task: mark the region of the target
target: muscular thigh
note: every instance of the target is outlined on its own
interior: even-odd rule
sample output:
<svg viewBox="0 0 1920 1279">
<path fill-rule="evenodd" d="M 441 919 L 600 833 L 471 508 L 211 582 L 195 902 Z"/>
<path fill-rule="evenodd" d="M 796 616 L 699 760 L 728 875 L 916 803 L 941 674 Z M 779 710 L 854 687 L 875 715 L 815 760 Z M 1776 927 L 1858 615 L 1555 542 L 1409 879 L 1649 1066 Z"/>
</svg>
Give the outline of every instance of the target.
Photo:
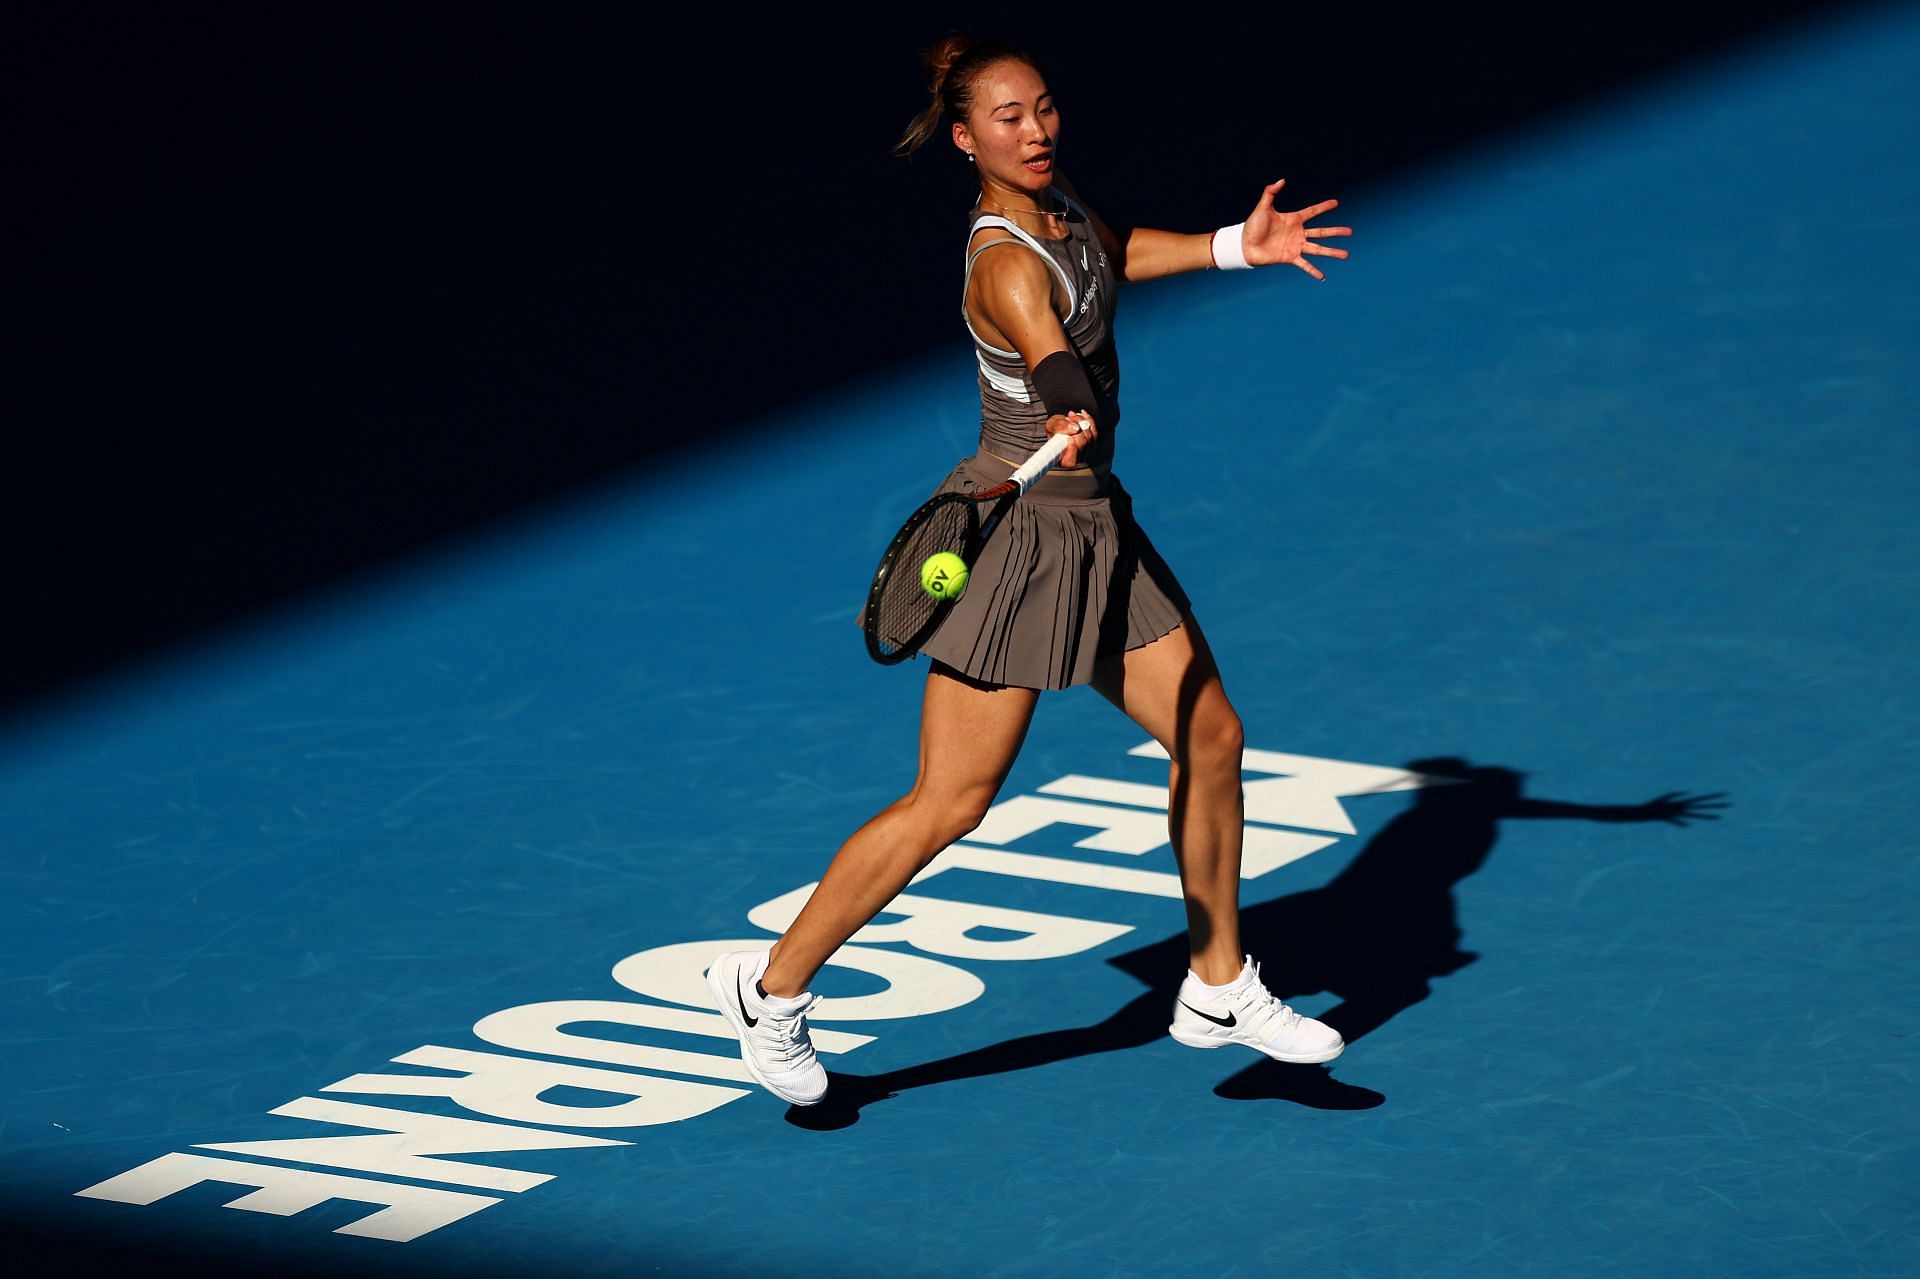
<svg viewBox="0 0 1920 1279">
<path fill-rule="evenodd" d="M 976 681 L 940 663 L 935 663 L 927 678 L 923 702 L 918 793 L 996 792 L 1011 768 L 1028 730 L 1039 693 L 1032 689 L 991 685 Z"/>
<path fill-rule="evenodd" d="M 1094 688 L 1143 728 L 1176 758 L 1184 757 L 1195 733 L 1208 738 L 1237 726 L 1237 718 L 1226 695 L 1215 662 L 1197 622 L 1189 615 L 1177 629 L 1146 645 L 1101 659 L 1093 681 Z"/>
</svg>

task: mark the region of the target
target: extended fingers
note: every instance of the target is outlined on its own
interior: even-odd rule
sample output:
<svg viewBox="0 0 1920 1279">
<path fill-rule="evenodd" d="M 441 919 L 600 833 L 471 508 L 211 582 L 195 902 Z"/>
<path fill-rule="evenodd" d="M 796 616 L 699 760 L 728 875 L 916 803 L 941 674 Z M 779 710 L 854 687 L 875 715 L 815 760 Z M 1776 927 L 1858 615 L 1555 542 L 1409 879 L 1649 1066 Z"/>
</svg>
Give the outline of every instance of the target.
<svg viewBox="0 0 1920 1279">
<path fill-rule="evenodd" d="M 1303 253 L 1319 256 L 1326 256 L 1341 259 L 1346 259 L 1351 255 L 1345 249 L 1309 244 L 1303 247 Z"/>
<path fill-rule="evenodd" d="M 1354 233 L 1350 227 L 1340 226 L 1342 227 L 1306 228 L 1303 233 L 1309 238 L 1322 238 L 1338 236 L 1350 236 Z"/>
<path fill-rule="evenodd" d="M 1337 207 L 1340 202 L 1336 199 L 1330 199 L 1299 211 L 1298 216 L 1303 220 L 1309 220 Z"/>
</svg>

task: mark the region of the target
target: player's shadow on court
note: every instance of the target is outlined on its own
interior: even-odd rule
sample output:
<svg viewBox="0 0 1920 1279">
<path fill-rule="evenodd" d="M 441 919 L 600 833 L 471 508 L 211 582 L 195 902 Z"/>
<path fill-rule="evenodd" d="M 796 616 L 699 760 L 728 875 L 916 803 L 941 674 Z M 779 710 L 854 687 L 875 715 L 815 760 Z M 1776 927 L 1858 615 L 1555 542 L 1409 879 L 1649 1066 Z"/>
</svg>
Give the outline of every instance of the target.
<svg viewBox="0 0 1920 1279">
<path fill-rule="evenodd" d="M 1327 991 L 1341 1002 L 1321 1017 L 1352 1045 L 1430 995 L 1433 981 L 1475 962 L 1475 953 L 1460 949 L 1453 886 L 1482 867 L 1494 848 L 1502 819 L 1557 818 L 1617 823 L 1716 819 L 1719 795 L 1690 797 L 1674 792 L 1639 805 L 1589 805 L 1528 798 L 1519 771 L 1446 758 L 1415 761 L 1410 770 L 1457 783 L 1421 789 L 1410 808 L 1385 825 L 1332 883 L 1241 909 L 1243 944 L 1263 963 L 1262 976 L 1271 991 L 1284 999 Z M 788 1122 L 809 1129 L 838 1129 L 857 1122 L 862 1107 L 914 1088 L 1032 1068 L 1082 1056 L 1144 1046 L 1166 1036 L 1173 1000 L 1188 960 L 1185 932 L 1109 960 L 1151 988 L 1099 1023 L 1026 1036 L 872 1077 L 832 1072 L 828 1098 L 817 1107 L 789 1109 Z M 1327 1066 L 1288 1065 L 1261 1058 L 1216 1086 L 1215 1094 L 1233 1100 L 1273 1099 L 1331 1111 L 1369 1109 L 1385 1102 L 1382 1093 L 1336 1080 Z"/>
</svg>

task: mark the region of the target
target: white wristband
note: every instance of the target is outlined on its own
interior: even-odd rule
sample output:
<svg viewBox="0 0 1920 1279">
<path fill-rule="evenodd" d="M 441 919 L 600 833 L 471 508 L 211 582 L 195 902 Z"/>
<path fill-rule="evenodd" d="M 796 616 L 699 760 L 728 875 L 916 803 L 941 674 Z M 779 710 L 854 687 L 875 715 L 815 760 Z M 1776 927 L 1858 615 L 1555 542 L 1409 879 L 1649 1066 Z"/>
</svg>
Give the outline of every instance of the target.
<svg viewBox="0 0 1920 1279">
<path fill-rule="evenodd" d="M 1211 238 L 1210 249 L 1214 264 L 1219 270 L 1251 269 L 1252 264 L 1246 259 L 1243 247 L 1244 227 L 1243 223 L 1219 228 Z"/>
</svg>

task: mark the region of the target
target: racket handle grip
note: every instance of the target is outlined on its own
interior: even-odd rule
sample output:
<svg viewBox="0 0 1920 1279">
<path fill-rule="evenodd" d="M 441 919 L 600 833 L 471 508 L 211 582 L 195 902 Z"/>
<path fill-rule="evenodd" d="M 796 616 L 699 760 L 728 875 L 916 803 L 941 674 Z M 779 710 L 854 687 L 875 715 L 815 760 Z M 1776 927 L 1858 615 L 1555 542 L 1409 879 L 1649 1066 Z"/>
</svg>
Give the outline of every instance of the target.
<svg viewBox="0 0 1920 1279">
<path fill-rule="evenodd" d="M 1065 433 L 1051 435 L 1045 443 L 1011 474 L 1009 480 L 1017 486 L 1019 492 L 1023 494 L 1043 475 L 1054 466 L 1070 443 L 1070 436 Z"/>
</svg>

